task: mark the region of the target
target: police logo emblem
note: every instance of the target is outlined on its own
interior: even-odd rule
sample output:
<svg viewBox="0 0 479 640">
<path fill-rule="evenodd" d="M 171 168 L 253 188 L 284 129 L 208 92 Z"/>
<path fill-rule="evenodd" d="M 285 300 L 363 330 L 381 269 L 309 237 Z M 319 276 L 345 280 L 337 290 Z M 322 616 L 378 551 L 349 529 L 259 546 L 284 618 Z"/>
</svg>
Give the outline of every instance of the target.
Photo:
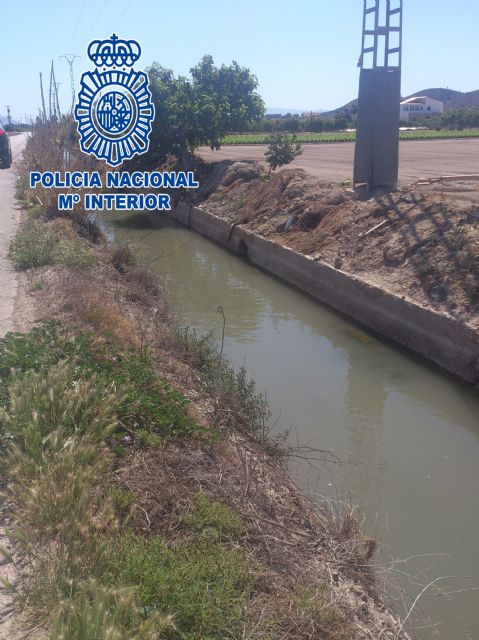
<svg viewBox="0 0 479 640">
<path fill-rule="evenodd" d="M 151 99 L 147 75 L 132 68 L 141 55 L 140 45 L 134 40 L 124 41 L 113 34 L 110 40 L 95 40 L 88 46 L 88 56 L 97 67 L 96 71 L 83 73 L 81 80 L 81 88 L 74 114 L 80 139 L 80 145 L 83 152 L 104 160 L 111 166 L 118 166 L 125 160 L 147 152 L 149 147 L 149 138 L 155 111 Z"/>
</svg>

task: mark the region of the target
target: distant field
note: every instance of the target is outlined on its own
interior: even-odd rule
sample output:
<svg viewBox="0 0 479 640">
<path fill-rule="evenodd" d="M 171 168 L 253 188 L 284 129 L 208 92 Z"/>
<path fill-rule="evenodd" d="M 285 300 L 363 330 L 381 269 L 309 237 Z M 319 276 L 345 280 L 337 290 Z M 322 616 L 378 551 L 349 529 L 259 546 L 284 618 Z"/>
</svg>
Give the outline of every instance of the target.
<svg viewBox="0 0 479 640">
<path fill-rule="evenodd" d="M 463 130 L 443 130 L 439 131 L 433 130 L 407 131 L 400 131 L 400 140 L 423 140 L 473 138 L 479 138 L 479 129 L 467 129 Z M 327 143 L 350 142 L 354 141 L 356 137 L 355 132 L 337 132 L 307 133 L 296 134 L 296 141 L 303 143 Z M 224 145 L 236 145 L 267 144 L 268 134 L 242 134 L 240 135 L 228 135 L 223 142 Z"/>
</svg>

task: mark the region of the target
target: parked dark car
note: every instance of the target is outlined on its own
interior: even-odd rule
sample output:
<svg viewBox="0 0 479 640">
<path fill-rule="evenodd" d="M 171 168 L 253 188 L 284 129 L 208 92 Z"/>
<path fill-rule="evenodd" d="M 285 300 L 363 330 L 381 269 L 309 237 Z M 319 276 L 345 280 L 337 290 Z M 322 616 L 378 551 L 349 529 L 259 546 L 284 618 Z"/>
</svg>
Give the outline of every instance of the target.
<svg viewBox="0 0 479 640">
<path fill-rule="evenodd" d="M 0 125 L 0 168 L 10 168 L 12 164 L 12 154 L 9 136 L 1 124 Z"/>
</svg>

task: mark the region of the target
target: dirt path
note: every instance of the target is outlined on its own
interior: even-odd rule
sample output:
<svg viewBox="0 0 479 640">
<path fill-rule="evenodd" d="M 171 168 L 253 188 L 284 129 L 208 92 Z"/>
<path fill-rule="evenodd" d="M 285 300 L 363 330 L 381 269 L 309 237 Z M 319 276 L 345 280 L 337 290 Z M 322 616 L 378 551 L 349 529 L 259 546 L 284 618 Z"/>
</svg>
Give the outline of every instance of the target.
<svg viewBox="0 0 479 640">
<path fill-rule="evenodd" d="M 0 169 L 0 337 L 13 327 L 13 314 L 15 299 L 17 292 L 17 278 L 6 256 L 11 238 L 20 217 L 20 209 L 15 199 L 15 192 L 16 174 L 15 165 L 9 170 Z M 14 161 L 20 156 L 26 141 L 26 136 L 22 134 L 11 138 L 11 142 Z"/>
<path fill-rule="evenodd" d="M 0 338 L 11 329 L 18 327 L 17 321 L 13 316 L 18 289 L 18 279 L 7 258 L 9 243 L 20 217 L 21 211 L 15 199 L 15 187 L 16 177 L 15 166 L 8 170 L 0 170 Z M 23 636 L 16 628 L 16 618 L 13 606 L 11 593 L 0 584 L 0 640 L 19 640 Z M 15 584 L 17 573 L 15 564 L 0 557 L 0 576 L 7 579 L 10 583 Z M 12 149 L 14 161 L 19 158 L 26 142 L 26 135 L 22 134 L 11 138 Z M 10 542 L 5 534 L 4 528 L 0 525 L 0 546 L 8 551 L 12 551 Z"/>
<path fill-rule="evenodd" d="M 443 175 L 451 175 L 479 173 L 479 139 L 464 139 L 459 140 L 405 141 L 400 142 L 400 159 L 399 178 L 402 183 L 409 184 L 423 177 L 437 177 Z M 352 178 L 354 154 L 354 143 L 342 143 L 338 144 L 303 144 L 303 153 L 289 166 L 293 168 L 301 168 L 323 180 L 339 182 Z M 264 160 L 265 145 L 242 145 L 238 146 L 223 146 L 220 151 L 212 151 L 207 146 L 199 150 L 200 155 L 207 161 L 236 160 Z"/>
</svg>

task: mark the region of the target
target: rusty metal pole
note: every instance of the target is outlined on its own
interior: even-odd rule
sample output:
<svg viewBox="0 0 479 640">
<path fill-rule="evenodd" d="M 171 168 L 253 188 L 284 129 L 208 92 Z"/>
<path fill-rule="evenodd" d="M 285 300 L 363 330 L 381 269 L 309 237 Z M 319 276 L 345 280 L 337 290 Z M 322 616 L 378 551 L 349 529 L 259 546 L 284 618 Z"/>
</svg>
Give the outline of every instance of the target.
<svg viewBox="0 0 479 640">
<path fill-rule="evenodd" d="M 402 0 L 364 0 L 362 47 L 358 65 L 361 69 L 359 87 L 356 142 L 354 166 L 354 185 L 365 184 L 371 189 L 383 187 L 394 188 L 398 180 L 400 108 L 401 90 L 402 37 L 402 26 L 403 4 Z M 380 8 L 385 6 L 385 18 L 381 20 Z"/>
</svg>

